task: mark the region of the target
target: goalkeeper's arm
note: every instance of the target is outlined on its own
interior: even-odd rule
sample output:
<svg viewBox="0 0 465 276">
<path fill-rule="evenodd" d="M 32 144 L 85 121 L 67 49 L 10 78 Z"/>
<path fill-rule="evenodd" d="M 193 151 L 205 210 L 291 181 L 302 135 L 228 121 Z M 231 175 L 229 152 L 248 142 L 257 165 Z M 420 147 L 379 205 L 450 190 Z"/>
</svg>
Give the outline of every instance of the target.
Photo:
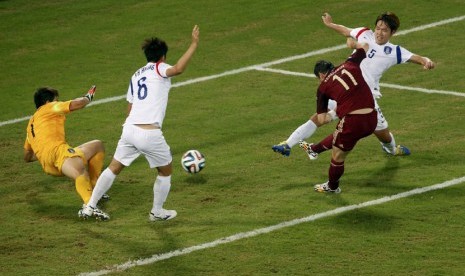
<svg viewBox="0 0 465 276">
<path fill-rule="evenodd" d="M 89 90 L 85 96 L 77 98 L 71 101 L 69 108 L 71 112 L 72 111 L 84 108 L 87 105 L 91 102 L 93 98 L 95 93 L 96 87 L 94 84 Z"/>
</svg>

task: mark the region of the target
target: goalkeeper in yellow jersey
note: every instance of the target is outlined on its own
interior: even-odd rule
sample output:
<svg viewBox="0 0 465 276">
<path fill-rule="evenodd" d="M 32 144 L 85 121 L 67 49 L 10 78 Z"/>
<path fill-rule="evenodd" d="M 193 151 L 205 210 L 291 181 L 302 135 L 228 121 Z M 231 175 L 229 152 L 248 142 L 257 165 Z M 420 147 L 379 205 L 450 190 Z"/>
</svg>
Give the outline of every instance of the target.
<svg viewBox="0 0 465 276">
<path fill-rule="evenodd" d="M 30 119 L 27 128 L 27 135 L 24 147 L 24 160 L 27 162 L 39 161 L 45 173 L 55 176 L 66 176 L 74 180 L 76 189 L 85 204 L 89 201 L 94 186 L 102 170 L 104 159 L 104 148 L 103 143 L 99 140 L 94 140 L 75 147 L 68 145 L 65 138 L 65 115 L 76 110 L 82 109 L 92 101 L 96 87 L 93 85 L 86 95 L 69 101 L 58 101 L 58 90 L 48 87 L 39 88 L 34 95 L 34 100 L 37 110 Z M 105 220 L 110 219 L 108 215 L 98 209 L 95 209 L 93 216 L 99 219 Z"/>
</svg>

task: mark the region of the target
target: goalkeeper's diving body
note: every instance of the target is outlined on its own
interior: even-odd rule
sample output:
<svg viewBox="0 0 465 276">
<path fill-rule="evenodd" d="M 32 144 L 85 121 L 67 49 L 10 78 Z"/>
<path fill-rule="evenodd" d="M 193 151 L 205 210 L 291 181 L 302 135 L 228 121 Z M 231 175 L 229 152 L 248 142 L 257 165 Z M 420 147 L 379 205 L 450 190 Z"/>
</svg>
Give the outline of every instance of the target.
<svg viewBox="0 0 465 276">
<path fill-rule="evenodd" d="M 94 85 L 90 90 L 82 97 L 67 101 L 58 101 L 59 92 L 56 89 L 48 87 L 38 88 L 34 95 L 34 100 L 37 110 L 30 119 L 27 128 L 27 134 L 24 146 L 24 158 L 25 162 L 39 161 L 45 173 L 55 176 L 66 176 L 74 180 L 76 189 L 85 204 L 89 201 L 94 186 L 102 170 L 105 154 L 103 143 L 99 140 L 92 140 L 76 147 L 69 146 L 65 138 L 65 125 L 66 115 L 71 112 L 84 108 L 92 101 L 96 88 Z M 104 216 L 100 219 L 106 219 Z"/>
</svg>

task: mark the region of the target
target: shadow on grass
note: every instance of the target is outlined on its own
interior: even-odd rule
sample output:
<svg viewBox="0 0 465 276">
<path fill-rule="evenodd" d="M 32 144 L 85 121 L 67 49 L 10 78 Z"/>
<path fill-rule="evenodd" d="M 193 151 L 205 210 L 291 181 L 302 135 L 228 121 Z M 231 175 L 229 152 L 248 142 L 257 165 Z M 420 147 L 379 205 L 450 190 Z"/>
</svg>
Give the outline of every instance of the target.
<svg viewBox="0 0 465 276">
<path fill-rule="evenodd" d="M 205 184 L 209 181 L 207 181 L 207 177 L 201 174 L 189 174 L 185 176 L 185 182 L 191 184 Z"/>
<path fill-rule="evenodd" d="M 400 166 L 399 162 L 399 158 L 403 158 L 404 157 L 386 156 L 386 160 L 383 167 L 375 171 L 368 175 L 367 180 L 362 184 L 366 187 L 379 187 L 380 185 L 385 186 L 392 186 L 393 183 L 392 180 L 395 179 Z"/>
</svg>

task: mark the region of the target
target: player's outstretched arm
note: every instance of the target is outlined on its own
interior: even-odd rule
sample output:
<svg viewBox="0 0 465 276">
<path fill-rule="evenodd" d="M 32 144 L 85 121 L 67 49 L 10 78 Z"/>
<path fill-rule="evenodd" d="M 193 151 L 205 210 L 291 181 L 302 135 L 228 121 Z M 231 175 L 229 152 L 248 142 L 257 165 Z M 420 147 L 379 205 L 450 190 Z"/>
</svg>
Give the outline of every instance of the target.
<svg viewBox="0 0 465 276">
<path fill-rule="evenodd" d="M 432 69 L 435 67 L 435 63 L 428 58 L 414 54 L 413 54 L 411 58 L 407 61 L 417 64 L 424 66 L 422 67 L 427 70 Z"/>
<path fill-rule="evenodd" d="M 197 48 L 199 40 L 199 29 L 198 25 L 195 25 L 192 31 L 192 41 L 189 47 L 183 55 L 174 66 L 171 67 L 166 70 L 166 75 L 169 77 L 175 76 L 180 74 L 183 73 L 187 66 L 190 60 Z"/>
<path fill-rule="evenodd" d="M 357 41 L 351 37 L 348 37 L 346 43 L 349 48 L 354 49 L 362 49 L 362 47 L 365 51 L 366 53 L 369 49 L 369 45 L 366 43 L 361 43 Z"/>
<path fill-rule="evenodd" d="M 84 108 L 87 105 L 92 101 L 96 90 L 96 86 L 94 84 L 89 90 L 85 96 L 77 98 L 71 101 L 69 108 L 71 112 L 72 111 Z"/>
<path fill-rule="evenodd" d="M 334 23 L 330 14 L 328 13 L 324 13 L 322 17 L 323 22 L 326 26 L 342 35 L 346 37 L 350 37 L 350 33 L 352 29 L 349 28 L 343 25 L 337 24 Z"/>
</svg>

